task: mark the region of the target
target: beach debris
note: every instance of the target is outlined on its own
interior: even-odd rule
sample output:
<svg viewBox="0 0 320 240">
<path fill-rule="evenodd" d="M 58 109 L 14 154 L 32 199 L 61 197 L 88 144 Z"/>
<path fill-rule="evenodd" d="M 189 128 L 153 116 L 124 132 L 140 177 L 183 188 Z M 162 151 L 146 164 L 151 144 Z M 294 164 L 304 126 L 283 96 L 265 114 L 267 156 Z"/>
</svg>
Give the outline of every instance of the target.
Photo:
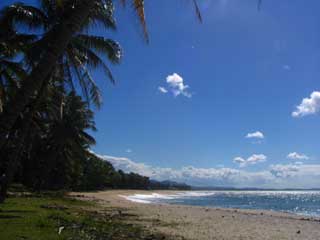
<svg viewBox="0 0 320 240">
<path fill-rule="evenodd" d="M 60 236 L 65 227 L 64 226 L 61 226 L 60 228 L 59 226 L 58 233 Z"/>
</svg>

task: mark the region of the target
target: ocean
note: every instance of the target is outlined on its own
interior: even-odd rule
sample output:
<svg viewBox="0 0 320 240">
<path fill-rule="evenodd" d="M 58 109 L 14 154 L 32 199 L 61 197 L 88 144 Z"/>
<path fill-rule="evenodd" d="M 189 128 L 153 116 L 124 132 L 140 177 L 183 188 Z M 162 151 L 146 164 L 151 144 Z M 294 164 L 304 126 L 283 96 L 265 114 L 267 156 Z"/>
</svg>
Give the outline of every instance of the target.
<svg viewBox="0 0 320 240">
<path fill-rule="evenodd" d="M 184 192 L 180 192 L 173 194 L 160 194 L 156 193 L 150 194 L 137 194 L 125 197 L 131 201 L 149 204 L 153 203 L 178 204 L 196 206 L 217 207 L 226 208 L 249 209 L 253 209 L 270 210 L 282 212 L 292 213 L 300 215 L 316 217 L 320 217 L 320 191 L 188 191 Z"/>
</svg>

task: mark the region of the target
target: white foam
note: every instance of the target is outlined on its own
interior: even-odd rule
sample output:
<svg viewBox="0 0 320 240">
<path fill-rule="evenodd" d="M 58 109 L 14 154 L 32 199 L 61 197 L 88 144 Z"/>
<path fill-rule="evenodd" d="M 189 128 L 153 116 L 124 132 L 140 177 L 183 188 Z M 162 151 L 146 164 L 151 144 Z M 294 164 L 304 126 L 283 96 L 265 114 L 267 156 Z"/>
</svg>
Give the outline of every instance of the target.
<svg viewBox="0 0 320 240">
<path fill-rule="evenodd" d="M 161 194 L 157 193 L 145 194 L 136 194 L 127 196 L 119 195 L 121 197 L 133 202 L 143 203 L 147 203 L 147 204 L 155 202 L 162 199 L 166 200 L 170 200 L 180 198 L 196 197 L 200 197 L 213 195 L 216 193 L 213 191 L 189 191 L 185 192 L 178 192 L 174 194 Z"/>
<path fill-rule="evenodd" d="M 129 196 L 119 195 L 120 197 L 125 198 L 125 199 L 130 201 L 133 202 L 148 204 L 152 203 L 149 201 L 137 198 L 135 195 Z"/>
<path fill-rule="evenodd" d="M 220 194 L 222 193 L 228 195 L 259 195 L 263 196 L 276 195 L 292 195 L 294 196 L 298 194 L 298 196 L 302 194 L 319 194 L 319 191 L 187 191 L 183 192 L 177 192 L 173 194 L 156 193 L 144 194 L 137 194 L 126 196 L 121 195 L 121 197 L 133 202 L 150 204 L 151 203 L 155 203 L 159 201 L 157 200 L 169 200 L 185 198 L 194 198 L 199 197 L 212 196 L 216 194 Z"/>
</svg>

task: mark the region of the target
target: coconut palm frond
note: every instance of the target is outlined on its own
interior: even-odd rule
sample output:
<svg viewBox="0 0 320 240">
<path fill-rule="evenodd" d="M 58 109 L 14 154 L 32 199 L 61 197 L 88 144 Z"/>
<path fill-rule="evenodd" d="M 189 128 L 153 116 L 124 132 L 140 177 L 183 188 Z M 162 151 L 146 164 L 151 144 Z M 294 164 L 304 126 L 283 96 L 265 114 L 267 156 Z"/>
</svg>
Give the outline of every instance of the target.
<svg viewBox="0 0 320 240">
<path fill-rule="evenodd" d="M 194 7 L 195 9 L 196 15 L 199 21 L 202 23 L 202 17 L 198 4 L 197 0 L 193 0 Z"/>
<path fill-rule="evenodd" d="M 81 56 L 85 56 L 85 63 L 89 65 L 88 66 L 95 69 L 96 68 L 101 67 L 112 83 L 115 84 L 115 80 L 110 69 L 109 68 L 104 62 L 95 52 L 90 49 L 81 47 L 80 46 L 76 49 L 83 55 Z"/>
<path fill-rule="evenodd" d="M 37 28 L 43 26 L 43 22 L 47 22 L 47 18 L 45 14 L 39 9 L 35 7 L 23 4 L 24 3 L 16 3 L 4 8 L 1 12 L 0 15 L 0 26 L 1 28 L 6 27 L 11 27 L 14 23 L 18 23 L 23 24 L 29 27 L 30 28 Z"/>
<path fill-rule="evenodd" d="M 64 63 L 64 67 L 66 76 L 65 81 L 66 79 L 66 84 L 70 87 L 72 92 L 76 92 L 76 89 L 73 82 L 73 78 L 71 70 L 71 66 L 69 61 L 68 58 L 66 58 Z"/>
<path fill-rule="evenodd" d="M 109 60 L 113 63 L 119 63 L 121 59 L 122 55 L 122 50 L 119 44 L 119 43 L 116 42 L 112 40 L 97 36 L 79 34 L 74 40 L 73 43 L 77 45 L 81 45 L 84 47 L 92 49 L 107 56 Z"/>
<path fill-rule="evenodd" d="M 11 74 L 11 75 L 15 75 L 20 81 L 20 79 L 24 79 L 27 75 L 26 71 L 23 68 L 20 63 L 10 61 L 3 59 L 0 62 L 1 67 L 5 69 L 5 71 Z"/>
<path fill-rule="evenodd" d="M 88 69 L 84 68 L 83 67 L 83 71 L 84 73 L 82 77 L 86 82 L 89 89 L 90 98 L 95 105 L 96 106 L 99 108 L 101 107 L 102 103 L 102 97 L 101 92 L 99 88 L 95 83 L 95 82 L 92 77 Z"/>
<path fill-rule="evenodd" d="M 149 41 L 149 37 L 147 27 L 145 14 L 144 5 L 144 0 L 133 0 L 133 7 L 138 17 L 143 29 L 143 34 L 145 39 L 148 44 Z"/>
<path fill-rule="evenodd" d="M 114 17 L 114 8 L 113 4 L 111 0 L 106 0 L 104 1 L 97 1 L 96 4 L 95 8 L 92 9 L 85 25 L 89 26 L 91 24 L 97 25 L 101 24 L 104 28 L 109 29 L 115 30 L 116 28 L 116 23 Z"/>
<path fill-rule="evenodd" d="M 76 74 L 79 84 L 82 90 L 82 93 L 85 98 L 87 103 L 90 104 L 91 100 L 99 109 L 102 104 L 102 99 L 100 90 L 96 84 L 95 83 L 84 63 L 78 58 L 76 53 L 69 51 L 70 52 L 69 56 L 70 62 L 71 60 L 73 70 Z"/>
</svg>

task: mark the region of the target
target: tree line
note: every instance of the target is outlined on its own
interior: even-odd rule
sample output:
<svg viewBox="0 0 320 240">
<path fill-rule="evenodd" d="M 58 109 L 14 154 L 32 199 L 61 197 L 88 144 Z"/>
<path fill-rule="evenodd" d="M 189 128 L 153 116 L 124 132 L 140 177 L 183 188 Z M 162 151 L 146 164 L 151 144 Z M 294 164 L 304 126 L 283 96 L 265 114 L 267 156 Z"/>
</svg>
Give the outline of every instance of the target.
<svg viewBox="0 0 320 240">
<path fill-rule="evenodd" d="M 24 161 L 19 168 L 14 179 L 14 182 L 23 184 L 27 188 L 37 192 L 42 191 L 62 190 L 67 191 L 92 191 L 110 189 L 137 189 L 150 190 L 171 189 L 188 190 L 192 188 L 187 185 L 169 181 L 164 181 L 162 182 L 149 179 L 149 177 L 143 176 L 132 172 L 126 173 L 121 170 L 117 170 L 107 161 L 100 158 L 92 152 L 88 151 L 80 157 L 71 159 L 63 162 L 64 158 L 57 158 L 57 162 L 50 162 L 51 166 L 48 167 L 47 160 L 34 159 L 34 161 Z"/>
<path fill-rule="evenodd" d="M 90 33 L 97 26 L 102 27 L 107 31 L 114 31 L 116 28 L 114 0 L 38 0 L 37 5 L 31 5 L 26 1 L 22 1 L 5 6 L 1 9 L 0 16 L 0 203 L 5 200 L 8 187 L 15 178 L 34 189 L 82 188 L 86 189 L 110 185 L 123 187 L 135 181 L 135 188 L 147 184 L 148 180 L 141 176 L 114 171 L 107 163 L 99 161 L 89 152 L 90 147 L 95 144 L 95 140 L 88 132 L 96 130 L 93 118 L 92 106 L 99 108 L 102 103 L 101 91 L 98 84 L 92 76 L 93 70 L 102 70 L 111 82 L 115 82 L 109 67 L 110 64 L 119 64 L 122 57 L 122 49 L 117 41 Z M 130 2 L 142 26 L 144 38 L 148 43 L 149 38 L 145 19 L 144 0 L 119 0 L 120 4 L 125 5 Z M 193 3 L 198 19 L 202 20 L 196 0 L 188 0 Z M 87 174 L 94 172 L 110 173 L 113 178 L 96 174 Z M 101 186 L 96 182 L 99 177 L 104 178 Z"/>
<path fill-rule="evenodd" d="M 98 24 L 108 29 L 115 29 L 114 8 L 111 1 L 92 1 L 95 5 L 89 12 L 86 18 L 72 35 L 55 60 L 44 67 L 49 70 L 40 83 L 32 72 L 43 71 L 38 69 L 44 58 L 50 58 L 47 48 L 57 35 L 56 29 L 58 25 L 64 24 L 72 13 L 74 8 L 80 1 L 66 1 L 40 0 L 37 6 L 20 3 L 12 4 L 3 8 L 0 14 L 0 121 L 1 125 L 0 138 L 0 202 L 4 200 L 9 186 L 18 173 L 23 182 L 35 189 L 60 188 L 66 188 L 71 181 L 79 182 L 84 168 L 88 163 L 90 147 L 95 144 L 95 139 L 87 132 L 96 130 L 93 118 L 94 114 L 90 106 L 101 107 L 101 94 L 98 85 L 92 77 L 92 72 L 97 69 L 101 69 L 105 72 L 105 76 L 114 82 L 113 77 L 105 59 L 111 64 L 118 64 L 122 56 L 120 45 L 116 41 L 99 36 L 87 34 L 83 31 L 93 25 Z M 13 110 L 16 116 L 9 129 L 4 129 L 10 121 L 10 115 Z M 38 86 L 30 91 L 23 88 L 34 84 Z M 21 103 L 15 102 L 21 98 L 25 98 Z M 17 109 L 19 104 L 25 105 L 21 109 Z"/>
<path fill-rule="evenodd" d="M 99 69 L 105 73 L 105 77 L 114 83 L 114 78 L 109 67 L 110 64 L 119 64 L 122 58 L 122 50 L 118 42 L 108 38 L 88 33 L 97 26 L 101 27 L 108 31 L 115 31 L 117 26 L 114 16 L 116 2 L 123 6 L 130 5 L 136 14 L 142 27 L 144 40 L 149 43 L 149 38 L 145 16 L 145 0 L 38 0 L 37 5 L 30 5 L 28 1 L 20 1 L 3 7 L 0 11 L 0 203 L 5 200 L 8 187 L 15 178 L 24 179 L 25 183 L 38 189 L 55 186 L 56 189 L 69 181 L 79 182 L 84 173 L 84 169 L 90 169 L 84 162 L 91 160 L 89 149 L 95 142 L 94 138 L 88 134 L 88 130 L 95 131 L 92 106 L 99 108 L 102 103 L 102 97 L 99 85 L 92 76 L 93 71 Z M 197 0 L 185 0 L 192 3 L 198 20 L 202 23 L 202 18 Z M 260 9 L 262 0 L 258 0 L 258 9 Z"/>
<path fill-rule="evenodd" d="M 102 69 L 106 77 L 114 84 L 114 79 L 107 63 L 118 64 L 122 57 L 122 50 L 118 42 L 101 36 L 89 34 L 87 30 L 97 26 L 104 27 L 106 31 L 116 30 L 116 23 L 114 16 L 114 5 L 112 0 L 39 0 L 36 6 L 21 2 L 2 7 L 0 14 L 0 202 L 4 201 L 10 183 L 14 180 L 21 182 L 33 190 L 54 189 L 79 189 L 90 190 L 108 187 L 115 188 L 150 188 L 150 179 L 133 173 L 127 174 L 121 171 L 115 171 L 110 164 L 99 159 L 89 151 L 90 147 L 95 144 L 95 140 L 87 131 L 96 131 L 91 104 L 99 108 L 102 102 L 101 92 L 96 81 L 92 76 L 92 72 L 97 69 Z M 148 42 L 148 37 L 144 13 L 144 0 L 133 0 L 132 4 L 143 27 L 144 37 Z M 126 0 L 120 1 L 125 6 Z"/>
</svg>

